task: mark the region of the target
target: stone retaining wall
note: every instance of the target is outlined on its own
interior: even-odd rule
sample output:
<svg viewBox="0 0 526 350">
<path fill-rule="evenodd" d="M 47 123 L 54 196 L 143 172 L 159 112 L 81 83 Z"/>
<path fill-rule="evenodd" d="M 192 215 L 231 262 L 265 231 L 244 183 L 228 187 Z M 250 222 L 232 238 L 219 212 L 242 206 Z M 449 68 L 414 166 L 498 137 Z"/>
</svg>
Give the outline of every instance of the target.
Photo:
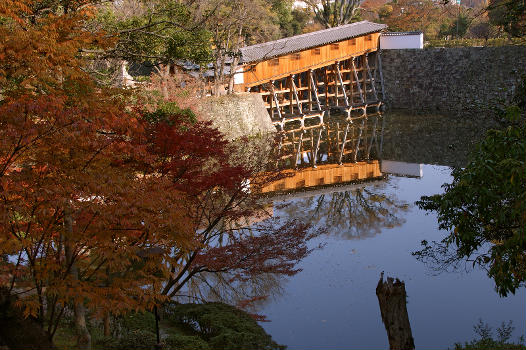
<svg viewBox="0 0 526 350">
<path fill-rule="evenodd" d="M 417 111 L 437 111 L 442 113 L 463 114 L 475 114 L 492 110 L 494 106 L 508 103 L 513 96 L 517 85 L 522 75 L 526 74 L 526 46 L 504 46 L 502 47 L 476 47 L 387 50 L 382 51 L 382 64 L 386 94 L 386 100 L 389 107 L 395 109 L 409 109 Z"/>
<path fill-rule="evenodd" d="M 208 97 L 201 100 L 199 108 L 204 117 L 212 121 L 213 125 L 219 129 L 229 139 L 235 139 L 240 137 L 265 134 L 270 133 L 274 133 L 276 130 L 271 121 L 261 96 L 262 95 L 245 93 L 246 94 L 237 94 L 215 97 Z"/>
</svg>

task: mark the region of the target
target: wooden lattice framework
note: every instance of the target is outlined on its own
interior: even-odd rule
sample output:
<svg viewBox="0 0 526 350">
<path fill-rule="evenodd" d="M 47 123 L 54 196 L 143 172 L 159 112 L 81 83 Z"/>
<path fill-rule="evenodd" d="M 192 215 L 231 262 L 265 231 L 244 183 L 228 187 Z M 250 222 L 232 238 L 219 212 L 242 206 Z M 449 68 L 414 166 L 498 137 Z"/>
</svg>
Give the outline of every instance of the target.
<svg viewBox="0 0 526 350">
<path fill-rule="evenodd" d="M 375 113 L 379 112 L 384 98 L 383 79 L 381 69 L 381 58 L 379 52 L 375 51 L 332 63 L 321 67 L 290 75 L 277 80 L 271 80 L 267 82 L 250 88 L 249 92 L 256 92 L 262 95 L 272 121 L 280 130 L 284 131 L 292 129 L 307 130 L 324 124 L 324 119 L 332 112 L 340 112 L 349 120 L 366 115 L 371 112 Z"/>
<path fill-rule="evenodd" d="M 309 166 L 316 167 L 320 163 L 327 163 L 342 164 L 346 163 L 366 162 L 382 158 L 384 119 L 380 112 L 348 118 L 339 118 L 323 124 L 310 127 L 303 129 L 299 128 L 281 132 L 279 145 L 277 150 L 278 162 L 287 167 L 294 167 Z"/>
</svg>

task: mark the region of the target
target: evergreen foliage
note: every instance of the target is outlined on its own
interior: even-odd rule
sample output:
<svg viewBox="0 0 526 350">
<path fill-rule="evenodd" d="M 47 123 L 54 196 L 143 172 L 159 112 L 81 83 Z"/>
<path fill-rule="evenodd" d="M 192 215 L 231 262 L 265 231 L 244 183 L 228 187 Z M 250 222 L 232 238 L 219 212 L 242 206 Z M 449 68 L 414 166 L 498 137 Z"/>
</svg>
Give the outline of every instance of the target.
<svg viewBox="0 0 526 350">
<path fill-rule="evenodd" d="M 438 213 L 439 229 L 450 231 L 448 235 L 439 243 L 422 242 L 424 249 L 413 254 L 421 260 L 437 264 L 442 267 L 454 264 L 466 259 L 487 269 L 489 275 L 494 281 L 497 292 L 504 297 L 526 283 L 526 193 L 523 188 L 526 183 L 526 127 L 524 111 L 524 81 L 518 91 L 515 105 L 509 107 L 501 113 L 505 126 L 496 130 L 490 130 L 474 151 L 470 155 L 470 160 L 465 169 L 456 169 L 452 172 L 453 180 L 452 184 L 444 184 L 445 193 L 431 196 L 424 196 L 417 203 L 420 208 Z"/>
<path fill-rule="evenodd" d="M 215 303 L 195 304 L 171 304 L 167 311 L 169 319 L 175 323 L 183 325 L 195 332 L 201 338 L 207 341 L 211 349 L 234 349 L 263 349 L 267 350 L 276 349 L 283 349 L 286 347 L 276 344 L 258 323 L 246 313 L 234 307 L 221 303 Z"/>
</svg>

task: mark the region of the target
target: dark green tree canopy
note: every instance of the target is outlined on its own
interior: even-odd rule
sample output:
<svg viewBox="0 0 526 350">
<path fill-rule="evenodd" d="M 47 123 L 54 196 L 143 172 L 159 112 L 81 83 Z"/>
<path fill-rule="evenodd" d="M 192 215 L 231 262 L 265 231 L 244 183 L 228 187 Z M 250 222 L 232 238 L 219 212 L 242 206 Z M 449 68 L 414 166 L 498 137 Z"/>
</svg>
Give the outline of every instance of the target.
<svg viewBox="0 0 526 350">
<path fill-rule="evenodd" d="M 413 254 L 418 258 L 441 268 L 467 259 L 487 270 L 489 276 L 494 280 L 496 289 L 500 295 L 505 296 L 509 293 L 513 293 L 526 282 L 526 157 L 526 122 L 523 109 L 518 106 L 524 106 L 523 84 L 517 96 L 521 96 L 515 105 L 507 108 L 502 115 L 507 124 L 500 129 L 489 131 L 485 138 L 471 154 L 469 162 L 465 169 L 454 169 L 453 174 L 453 183 L 444 185 L 445 193 L 431 196 L 425 196 L 417 203 L 421 209 L 437 212 L 440 229 L 446 230 L 450 233 L 440 242 L 431 244 L 423 241 L 424 249 Z"/>
<path fill-rule="evenodd" d="M 489 0 L 488 15 L 491 23 L 497 26 L 501 26 L 509 35 L 516 37 L 524 37 L 526 34 L 526 12 L 525 1 L 521 0 Z"/>
</svg>

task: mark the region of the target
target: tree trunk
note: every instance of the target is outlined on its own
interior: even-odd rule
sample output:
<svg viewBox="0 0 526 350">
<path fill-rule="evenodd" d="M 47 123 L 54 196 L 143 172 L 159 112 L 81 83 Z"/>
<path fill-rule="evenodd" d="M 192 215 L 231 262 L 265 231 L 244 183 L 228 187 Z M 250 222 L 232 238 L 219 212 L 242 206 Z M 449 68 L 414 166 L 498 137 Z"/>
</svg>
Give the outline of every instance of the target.
<svg viewBox="0 0 526 350">
<path fill-rule="evenodd" d="M 75 301 L 73 306 L 75 327 L 76 328 L 77 344 L 78 349 L 83 350 L 91 350 L 91 336 L 86 324 L 85 308 L 82 301 Z M 70 239 L 73 233 L 73 220 L 70 208 L 66 208 L 64 215 L 65 239 L 65 251 L 67 264 L 71 266 L 70 273 L 74 280 L 78 280 L 79 276 L 78 273 L 78 269 L 76 265 L 73 261 L 73 253 Z"/>
<path fill-rule="evenodd" d="M 232 62 L 231 65 L 231 72 L 229 77 L 228 90 L 227 94 L 232 94 L 234 91 L 235 76 L 238 65 L 239 58 L 237 56 L 235 57 L 234 57 Z"/>
<path fill-rule="evenodd" d="M 232 94 L 234 92 L 234 88 L 235 76 L 238 66 L 239 60 L 239 56 L 238 56 L 240 45 L 241 37 L 243 30 L 243 26 L 241 26 L 238 30 L 237 36 L 235 40 L 235 43 L 233 47 L 232 52 L 237 53 L 233 56 L 230 69 L 230 74 L 228 84 L 228 94 Z"/>
<path fill-rule="evenodd" d="M 169 99 L 170 94 L 169 93 L 169 86 L 170 72 L 170 68 L 168 64 L 165 64 L 161 65 L 157 68 L 161 83 L 161 91 L 162 95 L 165 100 Z"/>
<path fill-rule="evenodd" d="M 74 306 L 74 312 L 75 324 L 77 336 L 77 345 L 78 349 L 83 350 L 91 350 L 91 336 L 88 329 L 87 329 L 84 304 L 81 302 L 76 302 Z"/>
<path fill-rule="evenodd" d="M 110 313 L 108 312 L 106 312 L 104 316 L 104 325 L 103 323 L 104 329 L 104 336 L 106 337 L 110 337 L 111 335 L 110 315 Z"/>
<path fill-rule="evenodd" d="M 405 282 L 388 277 L 386 282 L 383 281 L 383 271 L 376 289 L 376 292 L 379 302 L 382 320 L 386 329 L 391 350 L 412 350 L 415 348 L 406 306 L 406 299 Z"/>
<path fill-rule="evenodd" d="M 111 336 L 111 323 L 110 321 L 111 315 L 110 311 L 106 311 L 104 312 L 103 323 L 103 328 L 104 336 L 107 337 Z M 107 287 L 110 287 L 112 283 L 111 278 L 111 272 L 109 267 L 106 268 L 106 273 L 107 277 L 106 284 Z"/>
</svg>

